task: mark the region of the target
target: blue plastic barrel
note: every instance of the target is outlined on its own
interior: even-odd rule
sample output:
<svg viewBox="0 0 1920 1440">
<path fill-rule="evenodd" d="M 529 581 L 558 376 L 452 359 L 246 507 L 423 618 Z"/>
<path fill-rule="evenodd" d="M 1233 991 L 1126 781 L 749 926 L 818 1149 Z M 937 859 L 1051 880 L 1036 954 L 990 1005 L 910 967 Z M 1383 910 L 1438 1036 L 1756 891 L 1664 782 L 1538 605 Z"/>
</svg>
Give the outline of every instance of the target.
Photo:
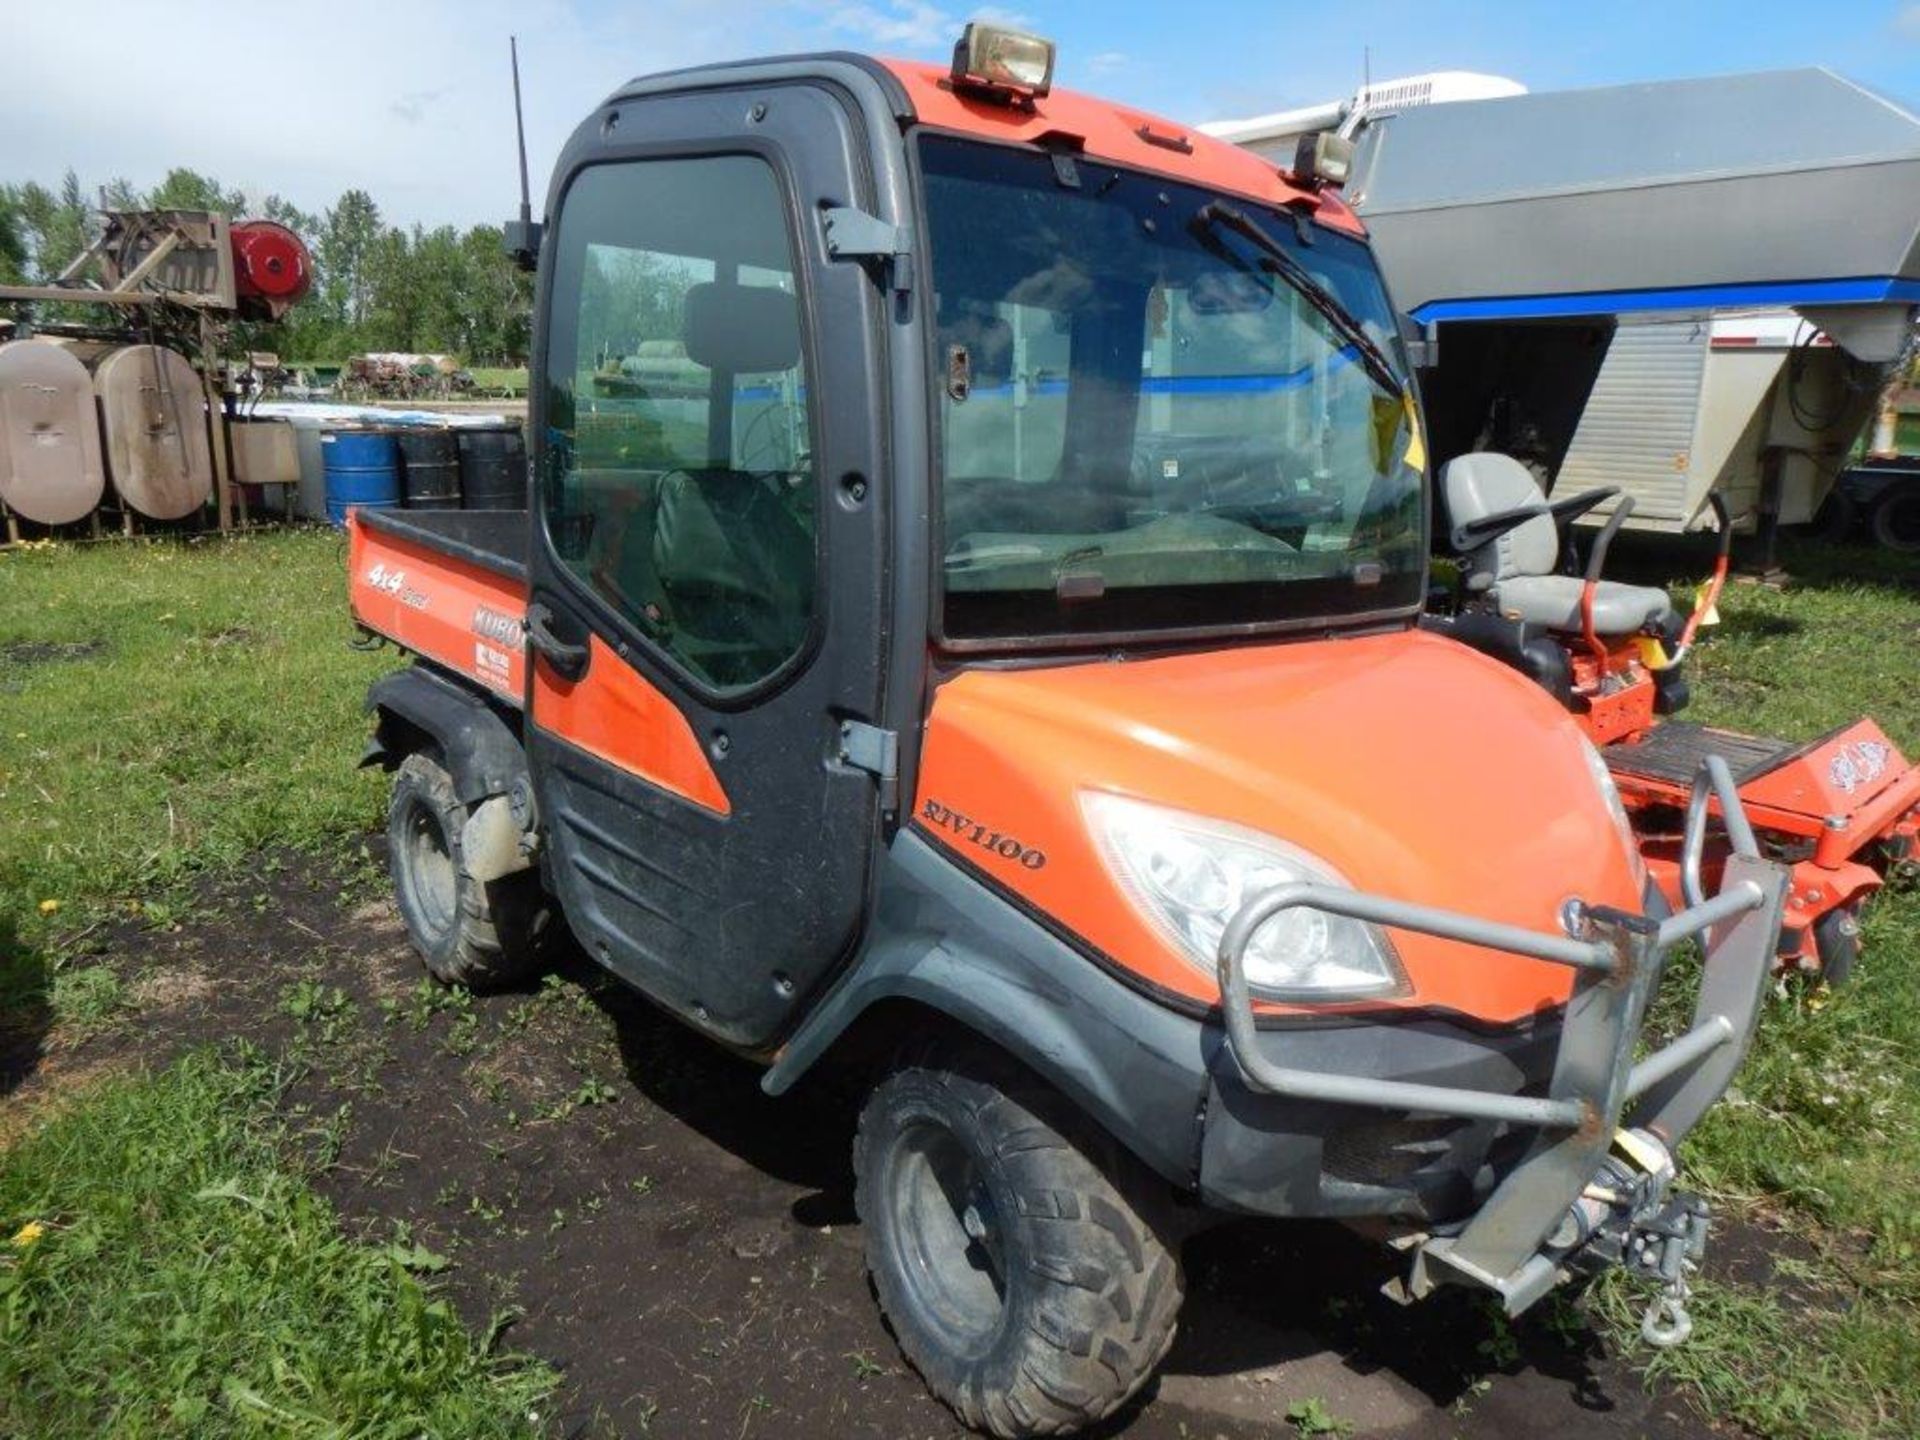
<svg viewBox="0 0 1920 1440">
<path fill-rule="evenodd" d="M 393 433 L 380 431 L 337 431 L 322 435 L 326 510 L 329 521 L 336 526 L 344 526 L 348 508 L 396 508 L 401 495 L 397 442 Z"/>
</svg>

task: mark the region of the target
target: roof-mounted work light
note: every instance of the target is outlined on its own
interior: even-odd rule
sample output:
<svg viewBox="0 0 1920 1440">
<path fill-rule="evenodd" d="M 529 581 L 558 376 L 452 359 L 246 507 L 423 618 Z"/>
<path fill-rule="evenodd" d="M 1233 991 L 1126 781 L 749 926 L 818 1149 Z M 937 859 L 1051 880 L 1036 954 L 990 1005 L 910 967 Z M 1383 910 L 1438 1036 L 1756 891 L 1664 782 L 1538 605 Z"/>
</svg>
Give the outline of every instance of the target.
<svg viewBox="0 0 1920 1440">
<path fill-rule="evenodd" d="M 953 88 L 1026 98 L 1041 98 L 1050 92 L 1055 58 L 1054 43 L 1038 36 L 980 22 L 969 22 L 955 47 L 951 73 Z"/>
<path fill-rule="evenodd" d="M 1298 183 L 1317 187 L 1321 185 L 1343 186 L 1349 178 L 1355 147 L 1352 140 L 1331 132 L 1318 132 L 1300 136 L 1297 146 L 1292 173 Z"/>
</svg>

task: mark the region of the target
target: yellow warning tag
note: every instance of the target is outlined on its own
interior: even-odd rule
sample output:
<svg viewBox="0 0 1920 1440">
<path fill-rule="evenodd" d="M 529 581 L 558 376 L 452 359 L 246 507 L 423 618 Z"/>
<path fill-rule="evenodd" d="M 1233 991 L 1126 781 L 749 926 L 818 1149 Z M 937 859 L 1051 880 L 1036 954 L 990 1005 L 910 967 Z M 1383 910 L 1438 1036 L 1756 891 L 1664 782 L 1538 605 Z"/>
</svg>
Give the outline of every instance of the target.
<svg viewBox="0 0 1920 1440">
<path fill-rule="evenodd" d="M 1646 1173 L 1657 1174 L 1671 1163 L 1669 1155 L 1656 1143 L 1623 1127 L 1615 1133 L 1614 1144 L 1616 1149 Z"/>
<path fill-rule="evenodd" d="M 1411 468 L 1424 471 L 1426 464 L 1426 451 L 1418 411 L 1411 392 L 1403 392 L 1402 396 L 1409 436 L 1403 460 Z"/>
<path fill-rule="evenodd" d="M 1637 646 L 1642 663 L 1650 670 L 1657 671 L 1665 669 L 1672 663 L 1662 642 L 1655 636 L 1637 636 Z"/>
<path fill-rule="evenodd" d="M 1703 627 L 1719 625 L 1720 621 L 1716 603 L 1707 604 L 1706 612 L 1701 617 L 1698 623 Z M 1712 582 L 1708 581 L 1697 587 L 1695 594 L 1695 606 L 1697 610 L 1701 603 L 1706 600 L 1711 590 Z"/>
</svg>

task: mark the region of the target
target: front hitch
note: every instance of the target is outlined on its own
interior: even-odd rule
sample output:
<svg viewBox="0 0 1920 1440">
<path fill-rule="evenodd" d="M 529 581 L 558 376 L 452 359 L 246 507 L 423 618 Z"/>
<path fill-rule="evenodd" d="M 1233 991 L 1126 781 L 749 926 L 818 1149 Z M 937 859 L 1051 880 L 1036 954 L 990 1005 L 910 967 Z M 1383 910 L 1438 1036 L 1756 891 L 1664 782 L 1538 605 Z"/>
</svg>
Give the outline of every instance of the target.
<svg viewBox="0 0 1920 1440">
<path fill-rule="evenodd" d="M 1650 1131 L 1635 1129 L 1618 1132 L 1612 1152 L 1547 1243 L 1547 1249 L 1563 1251 L 1563 1266 L 1572 1273 L 1596 1273 L 1616 1266 L 1658 1287 L 1644 1308 L 1640 1334 L 1650 1345 L 1666 1349 L 1683 1343 L 1693 1331 L 1688 1309 L 1689 1279 L 1703 1259 L 1710 1226 L 1708 1207 L 1702 1198 L 1675 1188 L 1676 1171 L 1670 1150 Z"/>
</svg>

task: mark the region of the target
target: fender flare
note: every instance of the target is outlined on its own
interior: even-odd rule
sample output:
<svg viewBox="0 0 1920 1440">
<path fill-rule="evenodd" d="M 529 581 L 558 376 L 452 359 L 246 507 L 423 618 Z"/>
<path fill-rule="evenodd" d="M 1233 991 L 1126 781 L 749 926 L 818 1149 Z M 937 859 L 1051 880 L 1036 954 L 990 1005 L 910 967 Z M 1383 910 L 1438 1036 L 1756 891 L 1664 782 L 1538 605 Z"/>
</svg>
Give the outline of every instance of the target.
<svg viewBox="0 0 1920 1440">
<path fill-rule="evenodd" d="M 516 726 L 508 725 L 489 696 L 418 664 L 379 679 L 370 688 L 365 708 L 376 716 L 374 735 L 360 763 L 362 767 L 378 764 L 390 772 L 426 741 L 439 751 L 461 802 L 473 807 L 493 796 L 513 796 L 518 788 L 531 805 L 530 770 Z"/>
<path fill-rule="evenodd" d="M 1210 1071 L 1222 1048 L 1219 1029 L 1158 1003 L 1115 979 L 908 830 L 902 830 L 882 861 L 879 904 L 865 948 L 779 1051 L 761 1083 L 769 1094 L 783 1094 L 876 1004 L 902 999 L 941 1013 L 1023 1063 L 1074 1102 L 1139 1159 L 1182 1189 L 1195 1186 Z"/>
</svg>

